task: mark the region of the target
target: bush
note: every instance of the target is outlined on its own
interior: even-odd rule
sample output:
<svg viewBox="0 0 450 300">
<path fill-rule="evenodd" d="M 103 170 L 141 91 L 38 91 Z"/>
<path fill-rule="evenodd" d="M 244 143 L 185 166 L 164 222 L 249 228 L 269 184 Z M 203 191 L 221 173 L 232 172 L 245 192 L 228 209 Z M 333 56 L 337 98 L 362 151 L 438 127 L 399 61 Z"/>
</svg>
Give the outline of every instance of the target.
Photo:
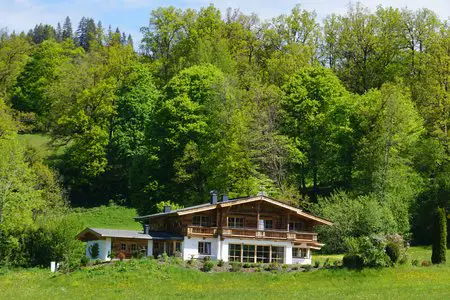
<svg viewBox="0 0 450 300">
<path fill-rule="evenodd" d="M 362 267 L 384 267 L 390 265 L 390 260 L 385 251 L 385 242 L 384 238 L 377 236 L 372 236 L 370 237 L 350 238 L 346 240 L 347 242 L 348 251 L 346 255 L 347 257 L 346 262 L 345 260 L 344 265 L 350 268 L 353 266 L 358 266 L 362 259 Z"/>
<path fill-rule="evenodd" d="M 304 270 L 304 272 L 307 272 L 311 271 L 312 267 L 312 266 L 308 264 L 309 265 L 304 265 L 302 266 Z"/>
<path fill-rule="evenodd" d="M 205 272 L 209 272 L 213 269 L 214 265 L 214 262 L 210 260 L 204 260 L 203 266 L 202 270 Z"/>
<path fill-rule="evenodd" d="M 218 259 L 217 265 L 218 267 L 222 267 L 224 264 L 224 262 L 221 258 L 219 261 Z"/>
<path fill-rule="evenodd" d="M 386 245 L 385 250 L 387 255 L 390 259 L 390 260 L 393 265 L 397 263 L 399 261 L 401 254 L 401 249 L 399 244 L 397 243 L 390 242 Z"/>
<path fill-rule="evenodd" d="M 233 262 L 231 263 L 231 267 L 230 271 L 233 272 L 238 272 L 240 271 L 242 267 L 241 263 L 237 262 Z"/>
<path fill-rule="evenodd" d="M 88 249 L 90 255 L 92 259 L 94 259 L 98 258 L 99 254 L 99 244 L 97 243 L 95 243 L 91 245 Z"/>
<path fill-rule="evenodd" d="M 330 262 L 329 258 L 326 258 L 326 259 L 323 264 L 324 269 L 325 268 L 329 268 L 330 266 Z"/>
<path fill-rule="evenodd" d="M 142 259 L 145 256 L 143 252 L 141 251 L 134 251 L 132 254 L 132 258 L 138 259 Z"/>
<path fill-rule="evenodd" d="M 413 267 L 414 266 L 419 266 L 419 260 L 415 259 L 413 259 L 411 263 Z"/>
<path fill-rule="evenodd" d="M 432 255 L 431 260 L 433 264 L 440 264 L 446 262 L 447 240 L 447 218 L 445 208 L 438 208 L 436 212 L 435 220 L 435 224 L 433 230 L 434 234 L 434 238 L 432 248 Z"/>
<path fill-rule="evenodd" d="M 364 265 L 364 261 L 359 255 L 351 254 L 346 254 L 343 258 L 343 266 L 350 269 L 361 269 Z"/>
<path fill-rule="evenodd" d="M 90 260 L 89 259 L 87 256 L 83 256 L 80 260 L 81 267 L 82 266 L 87 266 Z"/>
<path fill-rule="evenodd" d="M 320 264 L 320 261 L 316 260 L 314 264 L 315 269 L 316 268 L 319 268 Z"/>
<path fill-rule="evenodd" d="M 362 236 L 368 236 L 375 233 L 392 233 L 393 229 L 397 228 L 396 220 L 387 206 L 380 204 L 378 200 L 373 196 L 362 196 L 354 197 L 344 192 L 337 192 L 328 197 L 319 197 L 317 204 L 312 204 L 311 207 L 312 212 L 334 222 L 334 226 L 320 226 L 317 228 L 321 241 L 326 245 L 321 249 L 325 253 L 344 253 L 347 249 L 346 238 L 354 238 Z"/>
</svg>

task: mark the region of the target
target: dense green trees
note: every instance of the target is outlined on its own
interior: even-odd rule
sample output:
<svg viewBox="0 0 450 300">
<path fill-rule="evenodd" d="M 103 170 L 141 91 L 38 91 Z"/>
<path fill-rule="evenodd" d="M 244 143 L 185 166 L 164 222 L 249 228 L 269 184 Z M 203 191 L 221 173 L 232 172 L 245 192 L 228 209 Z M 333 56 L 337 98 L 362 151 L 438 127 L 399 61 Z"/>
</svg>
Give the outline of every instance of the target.
<svg viewBox="0 0 450 300">
<path fill-rule="evenodd" d="M 64 145 L 63 151 L 44 162 L 58 169 L 72 205 L 97 205 L 111 200 L 135 206 L 142 212 L 158 211 L 157 204 L 169 201 L 184 206 L 207 201 L 211 189 L 235 197 L 254 194 L 263 189 L 271 195 L 308 208 L 340 224 L 322 233 L 332 250 L 343 251 L 343 236 L 358 237 L 376 233 L 400 233 L 422 243 L 431 243 L 429 234 L 437 207 L 449 207 L 450 184 L 448 178 L 450 155 L 448 126 L 450 118 L 449 85 L 449 26 L 432 11 L 425 9 L 414 11 L 381 6 L 372 12 L 359 3 L 340 15 L 332 15 L 319 24 L 315 13 L 296 6 L 289 12 L 267 21 L 229 8 L 222 20 L 220 10 L 211 5 L 198 10 L 163 7 L 151 12 L 148 25 L 141 28 L 143 35 L 139 54 L 134 51 L 132 37 L 84 17 L 74 31 L 69 17 L 60 26 L 39 25 L 27 35 L 3 34 L 0 40 L 0 97 L 4 99 L 9 118 L 14 117 L 21 131 L 39 131 L 52 136 L 54 145 Z M 55 195 L 50 174 L 42 169 L 40 175 L 47 174 L 47 200 Z M 8 120 L 0 126 L 0 137 L 11 129 Z M 44 168 L 43 161 L 33 167 Z"/>
</svg>

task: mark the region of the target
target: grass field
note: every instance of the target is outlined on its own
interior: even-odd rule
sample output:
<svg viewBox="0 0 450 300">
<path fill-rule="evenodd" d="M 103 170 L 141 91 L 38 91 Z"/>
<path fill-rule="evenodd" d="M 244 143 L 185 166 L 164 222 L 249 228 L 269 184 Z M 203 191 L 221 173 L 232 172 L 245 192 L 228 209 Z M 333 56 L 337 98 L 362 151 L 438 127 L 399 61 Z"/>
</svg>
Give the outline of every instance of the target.
<svg viewBox="0 0 450 300">
<path fill-rule="evenodd" d="M 332 270 L 323 269 L 309 272 L 273 273 L 206 273 L 176 265 L 161 265 L 157 261 L 144 259 L 121 262 L 83 269 L 69 274 L 52 274 L 47 270 L 37 269 L 6 271 L 0 272 L 0 299 L 116 299 L 120 298 L 135 299 L 172 299 L 176 298 L 195 299 L 356 299 L 437 299 L 450 299 L 450 265 L 425 267 L 403 266 L 379 270 L 367 269 L 360 271 L 349 271 L 344 269 Z M 425 248 L 412 248 L 411 258 L 430 257 L 430 250 Z"/>
<path fill-rule="evenodd" d="M 101 206 L 87 209 L 85 208 L 76 208 L 72 210 L 72 214 L 68 217 L 74 219 L 84 227 L 103 228 L 137 230 L 142 229 L 140 223 L 134 221 L 134 217 L 138 216 L 136 209 L 113 205 L 111 206 Z"/>
</svg>

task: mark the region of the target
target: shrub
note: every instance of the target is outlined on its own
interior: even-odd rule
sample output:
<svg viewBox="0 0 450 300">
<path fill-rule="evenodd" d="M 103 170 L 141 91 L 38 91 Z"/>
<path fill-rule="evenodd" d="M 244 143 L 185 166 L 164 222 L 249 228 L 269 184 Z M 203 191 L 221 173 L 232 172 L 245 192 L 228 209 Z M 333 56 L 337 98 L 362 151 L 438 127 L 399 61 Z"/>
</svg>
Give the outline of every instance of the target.
<svg viewBox="0 0 450 300">
<path fill-rule="evenodd" d="M 308 265 L 304 265 L 302 266 L 304 270 L 304 272 L 308 272 L 311 271 L 312 267 L 311 265 L 307 264 Z"/>
<path fill-rule="evenodd" d="M 90 255 L 92 259 L 94 259 L 98 258 L 99 254 L 99 244 L 97 243 L 95 243 L 91 245 L 88 249 Z"/>
<path fill-rule="evenodd" d="M 390 260 L 393 265 L 397 263 L 399 261 L 401 254 L 401 249 L 399 244 L 397 243 L 390 242 L 386 245 L 385 250 L 387 255 L 390 259 Z"/>
<path fill-rule="evenodd" d="M 447 240 L 447 218 L 445 208 L 437 208 L 435 219 L 436 217 L 434 228 L 433 227 L 434 236 L 432 248 L 432 255 L 431 260 L 433 264 L 440 264 L 446 262 Z"/>
<path fill-rule="evenodd" d="M 296 265 L 293 265 L 291 268 L 291 270 L 295 271 L 299 269 L 300 268 Z"/>
<path fill-rule="evenodd" d="M 202 270 L 205 272 L 209 272 L 213 269 L 214 265 L 214 262 L 210 260 L 204 260 Z"/>
<path fill-rule="evenodd" d="M 142 259 L 145 256 L 143 252 L 141 251 L 134 251 L 132 254 L 132 258 L 138 259 Z"/>
<path fill-rule="evenodd" d="M 279 263 L 275 262 L 269 264 L 269 269 L 272 271 L 276 271 L 280 269 L 280 267 Z"/>
<path fill-rule="evenodd" d="M 233 272 L 238 272 L 240 271 L 242 267 L 241 263 L 237 262 L 233 262 L 231 263 L 231 267 L 230 271 Z"/>
<path fill-rule="evenodd" d="M 191 255 L 190 259 L 187 261 L 188 266 L 189 265 L 193 265 L 195 263 L 195 259 L 194 255 Z"/>
<path fill-rule="evenodd" d="M 251 268 L 252 266 L 252 264 L 247 262 L 248 263 L 244 263 L 242 267 L 245 268 Z"/>
<path fill-rule="evenodd" d="M 330 262 L 329 258 L 326 258 L 326 259 L 323 264 L 324 269 L 325 268 L 329 268 L 330 266 Z"/>
<path fill-rule="evenodd" d="M 429 260 L 425 260 L 421 262 L 421 266 L 426 267 L 433 265 L 431 264 L 433 263 Z"/>
<path fill-rule="evenodd" d="M 117 255 L 117 258 L 121 261 L 123 261 L 126 257 L 126 256 L 123 252 L 119 252 Z"/>
<path fill-rule="evenodd" d="M 353 265 L 354 266 L 358 267 L 362 259 L 362 267 L 384 267 L 390 265 L 390 260 L 385 251 L 385 239 L 378 236 L 371 236 L 369 237 L 351 238 L 347 239 L 347 245 L 348 251 L 346 255 L 347 257 L 346 261 L 344 261 L 344 265 L 351 269 Z"/>
<path fill-rule="evenodd" d="M 334 267 L 338 267 L 342 265 L 342 261 L 333 261 L 333 265 Z"/>
<path fill-rule="evenodd" d="M 351 254 L 346 254 L 343 258 L 343 266 L 348 268 L 351 269 L 361 269 L 364 265 L 364 261 L 359 255 Z"/>
<path fill-rule="evenodd" d="M 222 267 L 224 264 L 224 262 L 221 258 L 219 261 L 218 259 L 217 265 L 218 267 Z"/>
<path fill-rule="evenodd" d="M 314 264 L 315 269 L 316 268 L 319 268 L 320 264 L 320 261 L 316 260 Z"/>
<path fill-rule="evenodd" d="M 419 266 L 419 260 L 415 259 L 413 259 L 411 263 L 413 266 Z"/>
<path fill-rule="evenodd" d="M 81 267 L 82 266 L 87 266 L 90 260 L 89 259 L 87 256 L 83 256 L 80 260 Z"/>
<path fill-rule="evenodd" d="M 285 272 L 289 267 L 289 265 L 285 264 L 284 265 L 283 263 L 282 268 Z"/>
</svg>

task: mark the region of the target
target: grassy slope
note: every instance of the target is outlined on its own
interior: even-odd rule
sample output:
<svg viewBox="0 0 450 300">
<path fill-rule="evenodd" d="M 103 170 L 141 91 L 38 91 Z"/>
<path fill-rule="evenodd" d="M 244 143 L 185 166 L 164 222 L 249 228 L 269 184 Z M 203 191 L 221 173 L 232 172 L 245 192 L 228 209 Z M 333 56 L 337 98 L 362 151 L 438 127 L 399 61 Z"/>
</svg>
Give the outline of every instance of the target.
<svg viewBox="0 0 450 300">
<path fill-rule="evenodd" d="M 78 222 L 83 225 L 82 227 L 104 228 L 117 229 L 123 229 L 136 230 L 143 229 L 139 222 L 135 222 L 133 218 L 138 215 L 135 209 L 118 206 L 103 206 L 87 209 L 79 208 L 73 209 L 73 213 L 71 214 L 70 218 L 74 218 Z"/>
<path fill-rule="evenodd" d="M 80 270 L 67 275 L 59 274 L 53 275 L 47 270 L 34 269 L 21 271 L 10 271 L 0 276 L 1 299 L 23 299 L 27 298 L 40 299 L 100 299 L 115 299 L 125 297 L 129 299 L 169 299 L 173 298 L 198 299 L 286 299 L 290 298 L 313 299 L 418 299 L 426 297 L 428 299 L 450 299 L 450 265 L 444 266 L 421 267 L 405 266 L 380 270 L 364 270 L 360 272 L 344 270 L 321 270 L 308 273 L 283 273 L 279 274 L 261 273 L 214 273 L 208 274 L 178 266 L 160 265 L 152 260 L 140 260 Z M 416 247 L 411 253 L 412 258 L 430 257 L 430 250 Z"/>
</svg>

